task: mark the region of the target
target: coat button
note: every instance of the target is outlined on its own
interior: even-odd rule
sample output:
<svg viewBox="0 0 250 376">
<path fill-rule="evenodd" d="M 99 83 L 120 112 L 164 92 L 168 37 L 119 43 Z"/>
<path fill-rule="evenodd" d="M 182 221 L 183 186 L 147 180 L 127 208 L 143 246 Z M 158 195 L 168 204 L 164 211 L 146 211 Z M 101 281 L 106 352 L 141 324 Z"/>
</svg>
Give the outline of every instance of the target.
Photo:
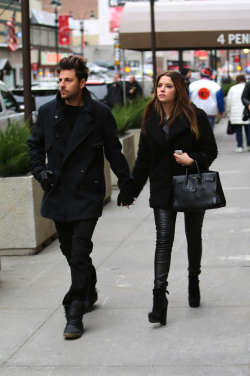
<svg viewBox="0 0 250 376">
<path fill-rule="evenodd" d="M 60 190 L 61 192 L 62 189 L 60 185 L 58 188 L 58 190 Z"/>
<path fill-rule="evenodd" d="M 84 153 L 87 154 L 87 152 L 88 151 L 84 150 Z"/>
<path fill-rule="evenodd" d="M 83 186 L 80 186 L 80 189 L 83 190 L 84 189 Z"/>
<path fill-rule="evenodd" d="M 59 137 L 59 134 L 56 134 L 56 137 Z"/>
<path fill-rule="evenodd" d="M 85 170 L 81 170 L 81 173 L 85 172 L 83 171 Z"/>
<path fill-rule="evenodd" d="M 98 183 L 98 181 L 95 181 L 95 183 Z"/>
<path fill-rule="evenodd" d="M 61 152 L 57 152 L 57 155 L 60 156 L 61 156 Z"/>
</svg>

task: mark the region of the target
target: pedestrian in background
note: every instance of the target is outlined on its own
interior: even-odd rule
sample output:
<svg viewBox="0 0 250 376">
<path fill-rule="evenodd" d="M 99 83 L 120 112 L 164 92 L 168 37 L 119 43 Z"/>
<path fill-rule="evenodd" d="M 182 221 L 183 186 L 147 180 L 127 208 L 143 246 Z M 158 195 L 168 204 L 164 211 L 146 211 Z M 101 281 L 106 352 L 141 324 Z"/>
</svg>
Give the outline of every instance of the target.
<svg viewBox="0 0 250 376">
<path fill-rule="evenodd" d="M 181 71 L 181 74 L 184 79 L 185 82 L 187 87 L 188 88 L 190 84 L 190 80 L 192 73 L 191 69 L 187 68 L 183 68 Z"/>
<path fill-rule="evenodd" d="M 114 81 L 112 84 L 108 85 L 108 90 L 107 97 L 106 102 L 107 100 L 107 105 L 112 109 L 114 108 L 116 104 L 123 106 L 123 86 L 120 80 L 121 78 L 119 73 L 116 73 L 114 76 Z"/>
<path fill-rule="evenodd" d="M 102 213 L 105 194 L 104 163 L 103 147 L 105 155 L 118 179 L 119 192 L 118 205 L 128 206 L 133 203 L 133 181 L 130 175 L 128 164 L 121 151 L 122 147 L 117 136 L 117 126 L 114 118 L 109 108 L 100 102 L 92 99 L 88 90 L 85 86 L 88 76 L 88 68 L 84 59 L 78 56 L 70 56 L 60 60 L 58 69 L 59 79 L 59 91 L 55 99 L 45 104 L 39 108 L 38 117 L 31 135 L 28 141 L 33 176 L 39 181 L 44 192 L 41 208 L 42 216 L 54 220 L 59 239 L 61 250 L 69 263 L 71 274 L 71 286 L 63 300 L 67 323 L 64 332 L 64 338 L 79 338 L 83 333 L 83 315 L 91 310 L 98 297 L 96 289 L 96 271 L 90 256 L 93 247 L 92 236 L 99 217 Z M 48 160 L 46 164 L 46 153 Z"/>
<path fill-rule="evenodd" d="M 166 289 L 168 285 L 168 276 L 170 268 L 171 255 L 174 238 L 177 212 L 172 209 L 172 181 L 174 175 L 185 175 L 187 166 L 192 171 L 195 166 L 195 159 L 201 170 L 206 170 L 217 156 L 217 145 L 206 113 L 191 103 L 184 79 L 177 71 L 166 71 L 158 76 L 155 84 L 154 93 L 146 108 L 140 137 L 138 153 L 132 175 L 135 180 L 135 197 L 139 196 L 148 178 L 150 179 L 150 205 L 154 210 L 154 214 L 156 229 L 156 243 L 154 269 L 153 309 L 148 316 L 149 322 L 154 323 L 166 324 L 166 320 L 168 301 L 166 297 Z M 202 243 L 202 227 L 205 210 L 184 213 L 185 227 L 187 242 L 189 285 L 188 290 L 190 307 L 196 307 L 200 305 L 199 275 L 201 271 Z"/>
<path fill-rule="evenodd" d="M 242 95 L 241 99 L 244 106 L 245 106 L 244 108 L 243 115 L 242 119 L 245 121 L 249 121 L 250 117 L 250 81 L 248 81 L 245 85 Z M 249 126 L 249 140 L 250 138 L 250 124 Z"/>
<path fill-rule="evenodd" d="M 198 107 L 202 109 L 207 113 L 212 129 L 214 130 L 215 121 L 218 114 L 222 116 L 225 110 L 225 106 L 224 97 L 222 90 L 219 84 L 211 80 L 212 72 L 211 67 L 204 67 L 201 71 L 201 79 L 196 81 L 192 82 L 189 87 L 191 99 L 194 104 Z"/>
<path fill-rule="evenodd" d="M 236 82 L 237 84 L 231 87 L 228 92 L 227 99 L 227 104 L 226 108 L 229 119 L 235 127 L 237 147 L 234 151 L 240 153 L 244 151 L 243 142 L 242 129 L 244 126 L 246 139 L 246 144 L 247 150 L 250 150 L 249 129 L 249 121 L 242 121 L 242 117 L 244 109 L 244 106 L 241 100 L 242 95 L 246 84 L 246 79 L 244 75 L 238 75 L 236 78 Z"/>
<path fill-rule="evenodd" d="M 139 83 L 135 80 L 135 76 L 133 75 L 131 75 L 129 81 L 130 82 L 126 82 L 126 95 L 130 102 L 131 102 L 136 98 L 140 96 L 142 96 L 142 89 Z"/>
</svg>

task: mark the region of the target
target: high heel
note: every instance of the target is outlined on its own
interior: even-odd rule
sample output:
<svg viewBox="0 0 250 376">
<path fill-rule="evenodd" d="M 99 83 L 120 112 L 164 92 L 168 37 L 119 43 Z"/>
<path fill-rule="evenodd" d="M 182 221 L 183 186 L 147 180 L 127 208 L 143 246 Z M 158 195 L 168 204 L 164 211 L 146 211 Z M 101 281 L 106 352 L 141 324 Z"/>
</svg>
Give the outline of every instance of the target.
<svg viewBox="0 0 250 376">
<path fill-rule="evenodd" d="M 189 303 L 190 307 L 195 308 L 200 306 L 200 296 L 199 281 L 198 276 L 189 276 L 189 281 L 188 294 Z"/>
<path fill-rule="evenodd" d="M 150 323 L 159 323 L 162 325 L 166 325 L 167 319 L 167 315 L 168 299 L 167 301 L 165 290 L 161 289 L 153 289 L 153 296 L 154 294 L 152 313 L 151 311 L 148 315 L 148 319 Z"/>
</svg>

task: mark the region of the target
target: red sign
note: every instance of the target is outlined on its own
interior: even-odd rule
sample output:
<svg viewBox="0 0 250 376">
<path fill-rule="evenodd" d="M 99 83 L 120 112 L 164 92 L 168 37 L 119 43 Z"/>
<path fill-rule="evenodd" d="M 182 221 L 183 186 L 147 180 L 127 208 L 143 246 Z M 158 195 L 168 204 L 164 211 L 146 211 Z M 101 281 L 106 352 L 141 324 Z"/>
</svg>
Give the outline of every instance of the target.
<svg viewBox="0 0 250 376">
<path fill-rule="evenodd" d="M 59 26 L 58 30 L 59 34 L 59 45 L 69 45 L 70 43 L 69 24 L 69 16 L 67 15 L 60 15 L 59 18 Z"/>
<path fill-rule="evenodd" d="M 198 95 L 200 99 L 205 100 L 209 98 L 210 94 L 210 93 L 209 89 L 208 89 L 204 87 L 205 88 L 201 88 L 198 92 Z"/>
<path fill-rule="evenodd" d="M 235 64 L 236 62 L 240 62 L 240 56 L 238 55 L 234 55 L 234 60 Z"/>
<path fill-rule="evenodd" d="M 32 70 L 33 72 L 37 72 L 38 70 L 38 63 L 32 63 L 31 66 L 32 66 Z"/>
<path fill-rule="evenodd" d="M 120 26 L 122 14 L 124 7 L 122 6 L 118 7 L 110 7 L 109 10 L 110 29 L 110 31 L 111 33 L 118 32 L 120 28 Z"/>
<path fill-rule="evenodd" d="M 195 50 L 194 52 L 194 56 L 198 57 L 202 59 L 202 58 L 206 58 L 207 56 L 207 51 L 201 50 Z"/>
</svg>

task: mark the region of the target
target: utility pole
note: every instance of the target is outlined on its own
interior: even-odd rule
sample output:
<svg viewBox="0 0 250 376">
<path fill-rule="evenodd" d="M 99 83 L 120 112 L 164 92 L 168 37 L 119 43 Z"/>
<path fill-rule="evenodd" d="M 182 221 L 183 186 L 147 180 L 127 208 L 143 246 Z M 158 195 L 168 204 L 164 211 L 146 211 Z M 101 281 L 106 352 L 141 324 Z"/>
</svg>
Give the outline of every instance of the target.
<svg viewBox="0 0 250 376">
<path fill-rule="evenodd" d="M 151 16 L 151 42 L 152 52 L 153 70 L 153 81 L 154 85 L 156 81 L 156 54 L 155 49 L 156 51 L 155 34 L 155 28 L 154 11 L 154 0 L 150 0 Z"/>
<path fill-rule="evenodd" d="M 24 94 L 25 118 L 26 122 L 30 117 L 30 127 L 32 127 L 32 105 L 31 82 L 31 71 L 30 48 L 30 19 L 29 2 L 30 1 L 26 0 L 21 1 L 22 23 L 22 40 L 23 68 L 23 72 Z"/>
</svg>

